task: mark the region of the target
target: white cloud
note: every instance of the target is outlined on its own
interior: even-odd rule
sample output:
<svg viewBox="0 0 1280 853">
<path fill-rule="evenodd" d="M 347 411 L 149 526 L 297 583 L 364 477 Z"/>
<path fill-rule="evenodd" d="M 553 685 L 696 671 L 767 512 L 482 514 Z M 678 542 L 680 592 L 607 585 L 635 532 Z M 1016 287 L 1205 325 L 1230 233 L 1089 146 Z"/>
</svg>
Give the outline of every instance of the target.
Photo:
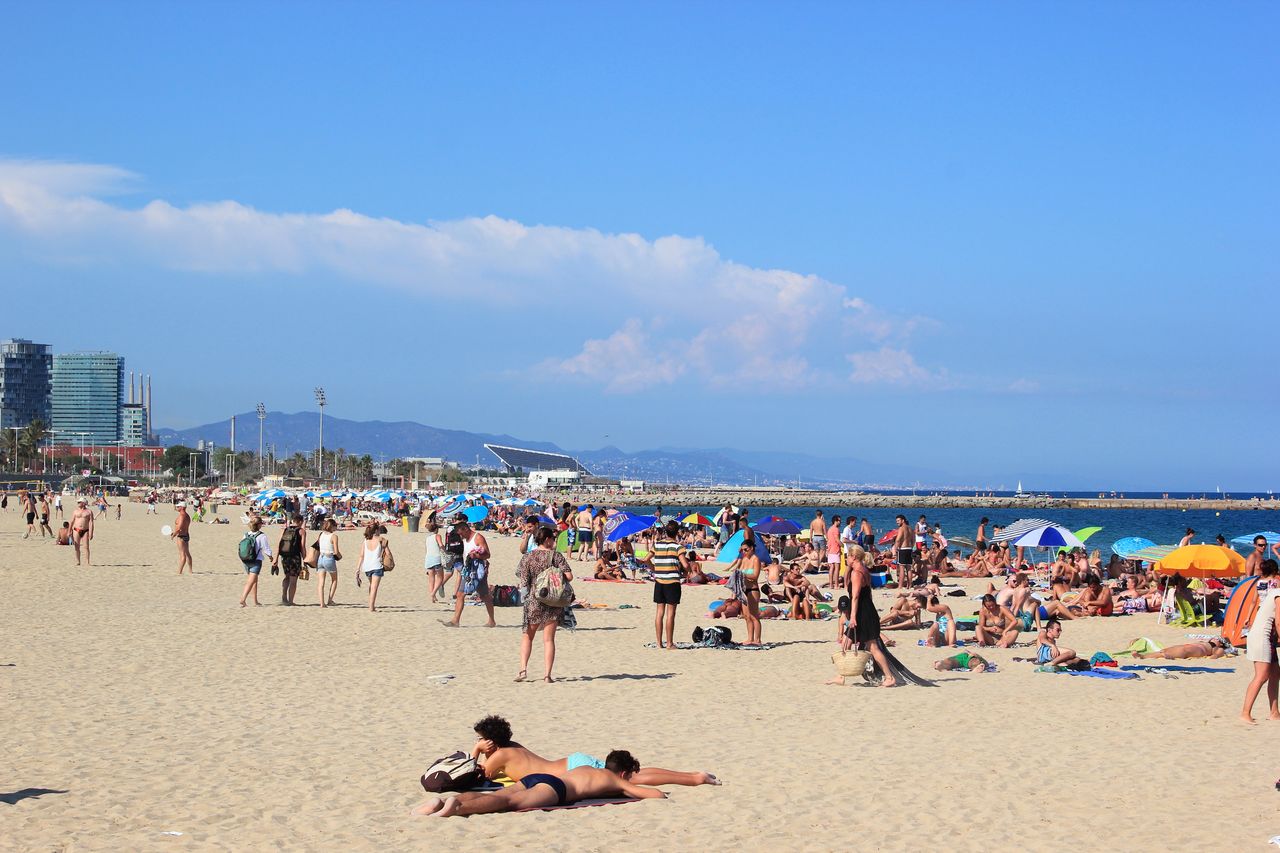
<svg viewBox="0 0 1280 853">
<path fill-rule="evenodd" d="M 20 235 L 22 249 L 43 261 L 185 271 L 213 276 L 280 275 L 329 275 L 364 284 L 464 302 L 486 311 L 514 311 L 550 303 L 573 306 L 606 328 L 585 333 L 565 319 L 538 340 L 546 370 L 625 393 L 684 379 L 717 385 L 757 378 L 777 389 L 805 386 L 832 374 L 845 357 L 853 364 L 852 381 L 862 384 L 902 384 L 933 376 L 901 346 L 909 334 L 929 319 L 884 311 L 825 278 L 787 270 L 755 268 L 726 259 L 699 237 L 666 236 L 649 240 L 635 234 L 607 234 L 593 229 L 530 225 L 493 216 L 421 224 L 373 217 L 342 209 L 322 214 L 264 212 L 233 200 L 178 206 L 157 199 L 135 208 L 105 200 L 109 195 L 136 182 L 133 174 L 111 166 L 33 161 L 0 161 L 0 231 Z M 869 342 L 882 345 L 878 351 L 846 354 L 851 347 Z"/>
</svg>

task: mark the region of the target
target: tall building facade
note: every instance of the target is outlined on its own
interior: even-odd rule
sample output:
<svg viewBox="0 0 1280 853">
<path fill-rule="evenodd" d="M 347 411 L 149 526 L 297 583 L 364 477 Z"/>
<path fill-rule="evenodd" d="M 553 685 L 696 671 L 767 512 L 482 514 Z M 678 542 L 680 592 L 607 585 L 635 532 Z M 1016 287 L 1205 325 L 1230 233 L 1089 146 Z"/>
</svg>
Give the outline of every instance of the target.
<svg viewBox="0 0 1280 853">
<path fill-rule="evenodd" d="M 0 342 L 0 429 L 28 426 L 32 420 L 39 419 L 48 427 L 50 423 L 50 387 L 52 364 L 51 346 L 44 344 L 37 344 L 25 339 L 11 339 Z"/>
<path fill-rule="evenodd" d="M 121 408 L 124 401 L 124 361 L 118 354 L 106 352 L 59 353 L 53 357 L 50 408 L 53 437 L 58 443 L 91 444 L 116 444 L 121 436 Z"/>
<path fill-rule="evenodd" d="M 120 440 L 126 447 L 141 447 L 147 444 L 148 440 L 147 415 L 146 407 L 141 403 L 125 403 L 120 410 Z"/>
</svg>

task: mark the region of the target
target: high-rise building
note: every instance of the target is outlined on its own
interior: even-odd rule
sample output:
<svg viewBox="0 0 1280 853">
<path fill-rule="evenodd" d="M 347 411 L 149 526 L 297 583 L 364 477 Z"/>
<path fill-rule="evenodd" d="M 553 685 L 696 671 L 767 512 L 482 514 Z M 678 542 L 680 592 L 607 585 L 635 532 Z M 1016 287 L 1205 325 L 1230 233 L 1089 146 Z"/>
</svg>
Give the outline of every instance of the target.
<svg viewBox="0 0 1280 853">
<path fill-rule="evenodd" d="M 106 352 L 84 352 L 54 355 L 52 363 L 52 388 L 50 408 L 53 435 L 56 442 L 71 444 L 116 444 L 121 437 L 121 408 L 124 401 L 124 361 L 118 354 Z"/>
<path fill-rule="evenodd" d="M 50 382 L 52 359 L 50 346 L 23 339 L 10 339 L 0 343 L 0 428 L 26 427 L 32 420 L 39 419 L 48 427 L 50 423 Z"/>
<path fill-rule="evenodd" d="M 147 428 L 147 409 L 142 403 L 125 403 L 120 410 L 120 440 L 127 447 L 141 447 L 146 445 L 148 441 Z"/>
</svg>

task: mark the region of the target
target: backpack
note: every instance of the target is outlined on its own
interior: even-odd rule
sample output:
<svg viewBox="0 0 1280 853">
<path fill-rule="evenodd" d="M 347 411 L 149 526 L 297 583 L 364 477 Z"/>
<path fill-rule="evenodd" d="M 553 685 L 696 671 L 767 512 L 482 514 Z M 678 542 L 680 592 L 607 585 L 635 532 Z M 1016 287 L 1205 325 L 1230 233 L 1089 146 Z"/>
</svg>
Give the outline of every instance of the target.
<svg viewBox="0 0 1280 853">
<path fill-rule="evenodd" d="M 282 534 L 279 546 L 280 557 L 293 556 L 299 552 L 299 540 L 298 529 L 291 525 L 286 527 Z"/>
<path fill-rule="evenodd" d="M 432 763 L 421 777 L 420 781 L 425 791 L 431 793 L 470 791 L 485 780 L 484 774 L 475 759 L 462 752 L 456 752 Z"/>
<path fill-rule="evenodd" d="M 252 563 L 257 561 L 257 533 L 248 530 L 240 542 L 238 548 L 238 554 L 241 561 L 245 563 Z"/>
<path fill-rule="evenodd" d="M 496 585 L 491 588 L 492 592 L 494 607 L 512 607 L 519 606 L 522 600 L 520 593 L 517 587 L 510 585 Z"/>
<path fill-rule="evenodd" d="M 733 646 L 731 629 L 726 626 L 715 626 L 705 629 L 699 626 L 694 628 L 692 635 L 693 643 L 698 646 L 708 647 Z"/>
<path fill-rule="evenodd" d="M 532 586 L 532 594 L 535 600 L 547 607 L 556 607 L 561 608 L 569 606 L 574 601 L 574 591 L 570 583 L 566 580 L 562 571 L 554 566 L 549 566 L 537 575 Z"/>
</svg>

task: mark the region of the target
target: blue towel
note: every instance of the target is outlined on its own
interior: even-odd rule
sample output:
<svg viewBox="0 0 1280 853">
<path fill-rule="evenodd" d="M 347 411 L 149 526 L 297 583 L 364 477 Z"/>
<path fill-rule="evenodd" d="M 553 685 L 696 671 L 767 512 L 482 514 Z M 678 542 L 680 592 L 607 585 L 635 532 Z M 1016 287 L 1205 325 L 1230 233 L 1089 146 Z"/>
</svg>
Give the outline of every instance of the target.
<svg viewBox="0 0 1280 853">
<path fill-rule="evenodd" d="M 1134 679 L 1139 677 L 1136 673 L 1126 672 L 1119 672 L 1112 668 L 1096 668 L 1094 669 L 1081 671 L 1065 670 L 1065 674 L 1076 676 L 1085 676 L 1116 680 Z"/>
<path fill-rule="evenodd" d="M 1236 671 L 1230 668 L 1184 665 L 1171 665 L 1151 664 L 1149 665 L 1127 665 L 1119 668 L 1130 671 L 1143 671 L 1166 670 L 1179 672 L 1200 673 L 1230 673 Z"/>
</svg>

